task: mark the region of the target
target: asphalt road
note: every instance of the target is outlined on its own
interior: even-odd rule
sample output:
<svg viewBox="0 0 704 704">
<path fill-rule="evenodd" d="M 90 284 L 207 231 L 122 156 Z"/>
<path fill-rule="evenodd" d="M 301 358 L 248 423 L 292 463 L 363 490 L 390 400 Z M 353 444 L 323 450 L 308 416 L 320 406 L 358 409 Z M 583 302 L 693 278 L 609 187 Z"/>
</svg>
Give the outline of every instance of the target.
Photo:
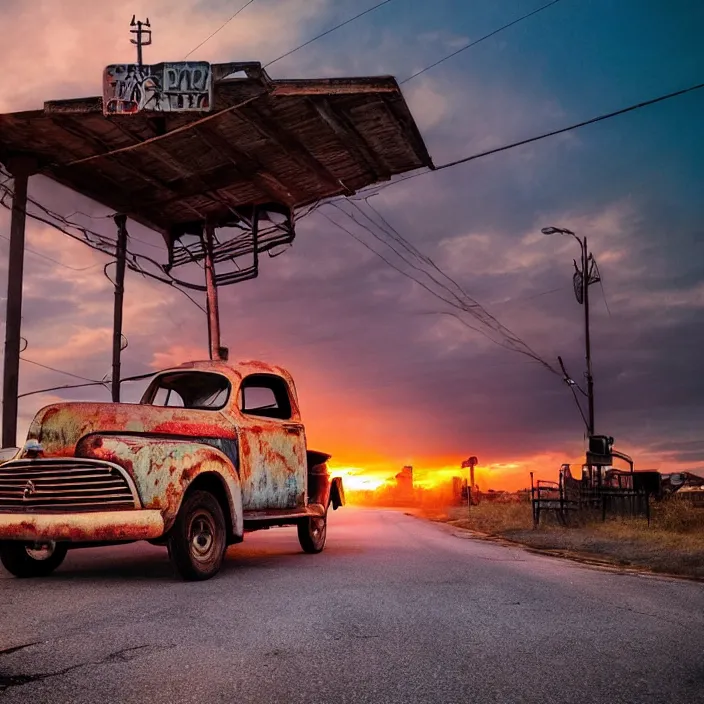
<svg viewBox="0 0 704 704">
<path fill-rule="evenodd" d="M 19 581 L 0 571 L 0 698 L 3 702 L 224 702 L 231 703 L 422 702 L 634 702 L 704 702 L 704 584 L 606 572 L 485 542 L 454 536 L 451 530 L 398 513 L 345 507 L 331 516 L 326 550 L 318 556 L 301 553 L 294 529 L 276 529 L 248 535 L 244 544 L 230 548 L 222 574 L 207 583 L 184 583 L 174 578 L 164 550 L 144 544 L 75 551 L 51 578 Z"/>
</svg>

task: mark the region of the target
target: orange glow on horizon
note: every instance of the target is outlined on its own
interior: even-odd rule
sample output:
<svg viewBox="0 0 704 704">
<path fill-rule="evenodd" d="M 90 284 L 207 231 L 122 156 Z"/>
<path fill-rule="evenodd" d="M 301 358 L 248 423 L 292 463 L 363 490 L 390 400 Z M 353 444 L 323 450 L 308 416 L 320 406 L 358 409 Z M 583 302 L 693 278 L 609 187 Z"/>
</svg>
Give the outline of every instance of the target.
<svg viewBox="0 0 704 704">
<path fill-rule="evenodd" d="M 564 463 L 580 466 L 584 459 L 555 453 L 511 461 L 475 466 L 475 482 L 481 491 L 494 490 L 512 492 L 525 489 L 530 487 L 530 472 L 534 471 L 534 479 L 556 479 L 560 465 Z M 395 478 L 405 464 L 400 461 L 380 462 L 377 458 L 369 462 L 358 462 L 347 464 L 342 460 L 337 462 L 334 455 L 328 464 L 331 475 L 341 477 L 346 490 L 353 492 L 374 491 L 385 486 L 396 486 Z M 455 464 L 443 458 L 438 462 L 406 463 L 413 467 L 413 483 L 416 488 L 428 490 L 442 489 L 451 486 L 453 476 L 468 480 L 469 470 L 461 467 L 462 458 L 457 458 Z"/>
<path fill-rule="evenodd" d="M 350 491 L 373 491 L 385 485 L 393 486 L 396 482 L 395 477 L 404 465 L 379 467 L 378 465 L 360 466 L 339 466 L 332 459 L 328 464 L 332 476 L 342 477 L 344 488 Z M 511 491 L 525 488 L 530 485 L 529 475 L 531 463 L 522 463 L 517 462 L 475 467 L 475 482 L 482 490 L 493 489 L 503 489 Z M 444 465 L 425 467 L 413 467 L 413 482 L 415 487 L 429 490 L 441 488 L 451 484 L 453 477 L 468 478 L 468 470 L 460 467 L 461 461 L 455 465 Z M 555 471 L 560 466 L 556 464 Z"/>
</svg>

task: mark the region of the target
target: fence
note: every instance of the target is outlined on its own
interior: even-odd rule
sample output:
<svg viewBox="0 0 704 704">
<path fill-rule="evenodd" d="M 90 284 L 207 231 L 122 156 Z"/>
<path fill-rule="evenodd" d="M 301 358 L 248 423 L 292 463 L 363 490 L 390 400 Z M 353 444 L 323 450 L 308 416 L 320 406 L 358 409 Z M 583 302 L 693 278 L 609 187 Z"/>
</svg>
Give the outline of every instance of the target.
<svg viewBox="0 0 704 704">
<path fill-rule="evenodd" d="M 649 495 L 646 490 L 635 490 L 632 483 L 627 476 L 614 478 L 608 485 L 593 482 L 588 478 L 577 480 L 572 478 L 568 468 L 561 468 L 558 482 L 539 480 L 534 484 L 531 472 L 531 501 L 534 528 L 540 524 L 541 516 L 552 515 L 560 525 L 568 525 L 571 516 L 591 514 L 595 518 L 600 516 L 603 521 L 610 515 L 625 517 L 644 516 L 650 524 L 650 510 Z"/>
</svg>

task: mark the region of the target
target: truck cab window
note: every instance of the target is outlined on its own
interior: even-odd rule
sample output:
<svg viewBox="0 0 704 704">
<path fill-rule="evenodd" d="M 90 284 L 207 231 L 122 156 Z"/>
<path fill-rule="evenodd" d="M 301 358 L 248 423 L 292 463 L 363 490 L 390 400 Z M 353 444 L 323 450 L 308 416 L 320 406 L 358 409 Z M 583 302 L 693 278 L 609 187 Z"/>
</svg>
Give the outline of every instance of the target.
<svg viewBox="0 0 704 704">
<path fill-rule="evenodd" d="M 231 389 L 230 383 L 224 376 L 205 372 L 176 372 L 157 377 L 146 391 L 141 403 L 155 406 L 168 407 L 176 407 L 199 410 L 220 410 L 226 405 Z"/>
<path fill-rule="evenodd" d="M 170 388 L 163 387 L 159 387 L 151 405 L 165 407 L 184 407 L 185 405 L 182 398 L 177 392 Z"/>
<path fill-rule="evenodd" d="M 276 376 L 263 374 L 249 376 L 242 383 L 238 397 L 239 408 L 243 414 L 286 420 L 290 419 L 292 414 L 291 404 L 287 385 L 284 379 Z"/>
</svg>

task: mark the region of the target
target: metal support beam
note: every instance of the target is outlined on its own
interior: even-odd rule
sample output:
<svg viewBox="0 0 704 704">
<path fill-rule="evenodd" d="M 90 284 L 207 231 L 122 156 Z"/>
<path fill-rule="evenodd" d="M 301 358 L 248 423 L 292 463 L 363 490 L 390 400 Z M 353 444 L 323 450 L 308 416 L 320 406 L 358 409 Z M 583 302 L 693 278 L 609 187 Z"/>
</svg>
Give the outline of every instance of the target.
<svg viewBox="0 0 704 704">
<path fill-rule="evenodd" d="M 36 163 L 32 158 L 24 157 L 10 160 L 8 167 L 14 178 L 14 190 L 11 219 L 8 276 L 3 380 L 2 447 L 15 447 L 17 442 L 17 428 L 21 326 L 26 214 L 28 180 L 30 175 L 36 171 Z"/>
<path fill-rule="evenodd" d="M 215 234 L 215 227 L 212 221 L 206 221 L 204 232 L 206 295 L 206 300 L 208 321 L 209 353 L 211 360 L 220 360 L 221 356 L 219 311 L 217 286 L 215 280 L 215 269 L 213 259 L 213 253 Z"/>
<path fill-rule="evenodd" d="M 114 313 L 112 359 L 112 402 L 120 403 L 122 332 L 124 287 L 128 233 L 126 227 L 127 215 L 117 214 L 114 219 L 118 229 L 118 236 L 116 254 L 116 275 L 114 283 Z"/>
</svg>

